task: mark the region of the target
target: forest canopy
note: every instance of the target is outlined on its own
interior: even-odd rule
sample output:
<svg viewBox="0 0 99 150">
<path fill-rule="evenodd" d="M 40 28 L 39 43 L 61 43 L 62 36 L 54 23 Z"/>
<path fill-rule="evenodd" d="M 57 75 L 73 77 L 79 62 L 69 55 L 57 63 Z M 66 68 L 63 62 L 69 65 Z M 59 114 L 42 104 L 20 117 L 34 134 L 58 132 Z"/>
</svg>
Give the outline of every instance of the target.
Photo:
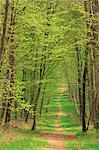
<svg viewBox="0 0 99 150">
<path fill-rule="evenodd" d="M 82 128 L 83 133 L 88 131 L 90 122 L 96 130 L 99 130 L 99 51 L 98 38 L 99 32 L 98 23 L 99 7 L 98 0 L 85 0 L 83 1 L 77 0 L 12 0 L 0 0 L 0 36 L 1 40 L 0 45 L 0 123 L 2 128 L 5 127 L 10 128 L 11 124 L 19 122 L 21 120 L 26 123 L 29 121 L 31 125 L 32 130 L 35 130 L 38 125 L 38 118 L 41 117 L 47 113 L 49 109 L 51 100 L 55 93 L 57 88 L 64 86 L 69 100 L 73 104 L 76 113 L 80 121 Z"/>
</svg>

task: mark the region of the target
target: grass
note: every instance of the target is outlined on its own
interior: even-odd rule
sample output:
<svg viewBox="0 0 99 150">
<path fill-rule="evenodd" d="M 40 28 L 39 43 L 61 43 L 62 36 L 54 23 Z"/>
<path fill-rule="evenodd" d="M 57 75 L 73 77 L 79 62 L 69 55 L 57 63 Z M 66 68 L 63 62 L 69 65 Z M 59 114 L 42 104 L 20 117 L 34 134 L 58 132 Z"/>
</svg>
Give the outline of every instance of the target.
<svg viewBox="0 0 99 150">
<path fill-rule="evenodd" d="M 77 118 L 77 114 L 76 116 L 74 105 L 70 102 L 69 102 L 67 97 L 65 94 L 64 96 L 60 98 L 60 105 L 61 105 L 63 110 L 66 115 L 64 116 L 60 119 L 61 125 L 64 130 L 64 133 L 67 134 L 71 134 L 76 135 L 76 136 L 78 140 L 76 141 L 74 141 L 66 139 L 65 144 L 65 149 L 68 150 L 98 150 L 99 148 L 99 135 L 97 136 L 95 129 L 91 126 L 89 131 L 87 133 L 83 133 L 81 132 L 81 128 L 79 118 Z"/>
<path fill-rule="evenodd" d="M 41 150 L 48 146 L 47 139 L 45 138 L 40 136 L 39 134 L 42 132 L 48 132 L 50 133 L 54 131 L 55 130 L 55 126 L 54 125 L 57 117 L 56 116 L 56 115 L 59 110 L 58 111 L 58 106 L 61 105 L 64 113 L 64 115 L 60 117 L 58 121 L 60 121 L 61 127 L 63 128 L 64 134 L 71 135 L 75 135 L 77 139 L 77 142 L 76 140 L 74 141 L 67 138 L 65 140 L 65 150 L 98 150 L 99 148 L 99 139 L 97 134 L 96 133 L 95 129 L 91 126 L 89 131 L 85 134 L 82 133 L 80 124 L 79 119 L 76 114 L 75 111 L 74 105 L 70 102 L 69 103 L 67 95 L 60 95 L 56 94 L 52 100 L 49 106 L 49 111 L 48 113 L 43 115 L 42 118 L 38 118 L 38 125 L 36 131 L 32 131 L 30 130 L 30 126 L 26 125 L 26 127 L 23 123 L 23 126 L 20 128 L 15 129 L 7 131 L 0 131 L 0 150 Z M 59 98 L 58 103 L 57 102 L 56 98 Z"/>
<path fill-rule="evenodd" d="M 35 139 L 33 138 L 28 138 L 30 139 L 16 140 L 11 142 L 7 144 L 1 144 L 0 146 L 0 150 L 39 150 L 46 146 L 46 144 L 45 140 L 39 138 L 39 141 L 36 137 Z"/>
<path fill-rule="evenodd" d="M 40 150 L 44 148 L 45 146 L 46 148 L 47 142 L 46 138 L 42 137 L 40 137 L 38 133 L 40 132 L 38 131 L 34 132 L 27 129 L 23 129 L 23 130 L 19 128 L 17 129 L 7 131 L 6 129 L 6 131 L 2 131 L 1 133 L 0 140 L 1 138 L 0 143 L 0 150 Z"/>
<path fill-rule="evenodd" d="M 38 128 L 34 131 L 31 131 L 31 125 L 29 124 L 20 123 L 18 128 L 9 130 L 4 130 L 0 131 L 0 150 L 41 150 L 48 145 L 47 140 L 45 137 L 41 137 L 40 134 L 42 132 L 53 132 L 55 129 L 54 123 L 55 121 L 55 117 L 58 110 L 57 108 L 57 104 L 55 103 L 56 97 L 56 95 L 52 100 L 49 106 L 49 111 L 48 113 L 43 115 L 42 118 L 38 118 L 37 127 Z"/>
<path fill-rule="evenodd" d="M 38 127 L 41 131 L 42 132 L 49 132 L 49 133 L 54 131 L 55 129 L 55 124 L 54 126 L 56 119 L 56 115 L 58 111 L 58 104 L 56 102 L 57 95 L 55 96 L 54 96 L 50 103 L 48 107 L 49 110 L 48 113 L 44 114 L 46 113 L 44 111 L 41 119 L 40 121 L 39 119 L 38 126 Z"/>
</svg>

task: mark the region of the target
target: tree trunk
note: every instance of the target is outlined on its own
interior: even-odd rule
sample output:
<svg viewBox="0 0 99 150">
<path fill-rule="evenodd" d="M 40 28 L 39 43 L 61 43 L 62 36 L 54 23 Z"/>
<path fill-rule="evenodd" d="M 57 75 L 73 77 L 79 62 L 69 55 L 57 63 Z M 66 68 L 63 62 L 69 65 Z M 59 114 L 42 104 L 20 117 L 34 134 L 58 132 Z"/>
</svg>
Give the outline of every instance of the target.
<svg viewBox="0 0 99 150">
<path fill-rule="evenodd" d="M 37 106 L 40 93 L 41 89 L 41 85 L 39 84 L 38 90 L 35 102 L 34 108 L 33 112 L 34 110 L 33 117 L 33 123 L 32 130 L 35 130 L 36 126 L 36 120 L 37 110 Z"/>
<path fill-rule="evenodd" d="M 40 116 L 42 115 L 42 111 L 44 99 L 45 94 L 44 96 L 45 92 L 46 85 L 45 83 L 42 95 L 41 103 L 40 108 Z"/>
<path fill-rule="evenodd" d="M 86 64 L 84 69 L 83 80 L 83 94 L 82 107 L 82 131 L 85 132 L 86 132 L 86 111 L 85 113 L 86 107 L 86 78 L 87 70 L 87 66 L 86 65 L 88 64 L 84 63 Z"/>
<path fill-rule="evenodd" d="M 6 36 L 7 24 L 8 16 L 9 4 L 9 0 L 6 0 L 5 3 L 5 10 L 4 14 L 3 27 L 1 38 L 1 42 L 0 51 L 0 67 L 1 69 L 2 63 L 2 55 L 4 50 L 6 38 Z M 0 70 L 0 71 L 1 71 L 2 70 Z"/>
<path fill-rule="evenodd" d="M 92 28 L 93 36 L 91 44 L 92 42 L 92 49 L 91 47 L 92 55 L 92 64 L 93 80 L 93 90 L 94 94 L 93 107 L 93 112 L 94 122 L 95 128 L 99 130 L 99 55 L 98 42 L 98 38 L 99 30 L 98 25 L 99 9 L 99 1 L 97 0 L 92 0 L 92 17 L 93 15 L 92 22 Z"/>
<path fill-rule="evenodd" d="M 5 8 L 4 12 L 5 10 L 4 14 L 3 27 L 2 25 L 3 30 L 2 28 L 1 40 L 0 51 L 0 81 L 1 79 L 2 81 L 1 69 L 2 71 L 2 65 L 3 61 L 2 63 L 3 60 L 2 60 L 4 48 L 5 48 L 6 35 L 7 25 L 8 18 L 9 4 L 9 0 L 6 0 L 5 3 Z M 5 99 L 6 98 L 2 98 L 2 106 L 1 119 L 3 118 L 6 105 Z M 3 97 L 4 97 L 4 92 L 2 96 Z M 0 86 L 1 84 L 1 80 L 0 82 Z"/>
<path fill-rule="evenodd" d="M 81 121 L 82 113 L 82 68 L 80 60 L 80 51 L 78 47 L 76 47 L 77 58 L 77 62 L 78 76 L 78 89 L 79 93 L 78 91 L 79 95 L 79 99 L 80 111 L 80 119 Z"/>
<path fill-rule="evenodd" d="M 7 96 L 8 100 L 6 102 L 6 109 L 4 117 L 4 123 L 5 125 L 9 125 L 9 123 L 11 119 L 11 108 L 14 95 L 13 94 L 14 79 L 15 69 L 15 48 L 14 33 L 15 35 L 14 30 L 15 23 L 14 12 L 14 3 L 12 0 L 11 9 L 11 17 L 9 31 L 10 29 L 10 43 L 9 58 L 9 66 L 7 76 L 8 81 L 9 79 L 10 89 L 8 92 L 8 95 Z"/>
</svg>

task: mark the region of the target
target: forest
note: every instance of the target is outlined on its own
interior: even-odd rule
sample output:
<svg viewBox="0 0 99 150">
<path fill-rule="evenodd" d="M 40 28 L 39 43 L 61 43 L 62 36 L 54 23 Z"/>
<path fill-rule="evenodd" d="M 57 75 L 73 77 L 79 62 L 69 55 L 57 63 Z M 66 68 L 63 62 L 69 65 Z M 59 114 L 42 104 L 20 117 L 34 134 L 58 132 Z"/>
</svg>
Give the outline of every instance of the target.
<svg viewBox="0 0 99 150">
<path fill-rule="evenodd" d="M 0 150 L 99 150 L 99 41 L 99 0 L 0 0 Z"/>
</svg>

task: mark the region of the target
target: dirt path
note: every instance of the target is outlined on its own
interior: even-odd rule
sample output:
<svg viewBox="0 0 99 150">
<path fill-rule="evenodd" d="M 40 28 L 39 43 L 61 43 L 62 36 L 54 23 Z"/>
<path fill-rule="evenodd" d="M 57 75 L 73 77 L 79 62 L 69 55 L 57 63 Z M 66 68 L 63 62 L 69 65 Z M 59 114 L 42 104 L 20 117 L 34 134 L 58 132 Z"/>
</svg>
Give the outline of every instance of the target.
<svg viewBox="0 0 99 150">
<path fill-rule="evenodd" d="M 64 134 L 64 132 L 61 126 L 60 119 L 62 116 L 66 116 L 62 110 L 62 108 L 59 102 L 60 96 L 57 98 L 57 103 L 59 111 L 58 111 L 56 115 L 57 117 L 56 116 L 56 121 L 54 125 L 55 129 L 56 130 L 52 133 L 41 133 L 41 136 L 47 137 L 48 141 L 48 147 L 43 149 L 46 150 L 64 150 L 65 148 L 65 143 L 66 139 L 69 139 L 71 141 L 77 141 L 77 139 L 75 135 L 71 134 L 72 135 L 68 134 Z M 59 94 L 60 92 L 60 95 L 64 93 L 64 86 L 63 88 L 59 88 L 58 91 Z"/>
<path fill-rule="evenodd" d="M 64 115 L 62 111 L 62 109 L 58 101 L 60 99 L 58 98 L 57 100 L 59 111 L 56 115 L 57 116 L 56 121 L 54 127 L 55 125 L 55 131 L 52 133 L 44 133 L 41 135 L 47 137 L 48 141 L 48 143 L 49 147 L 48 147 L 43 150 L 64 150 L 64 136 L 63 131 L 61 127 L 61 125 L 59 121 L 60 117 L 62 117 Z"/>
</svg>

